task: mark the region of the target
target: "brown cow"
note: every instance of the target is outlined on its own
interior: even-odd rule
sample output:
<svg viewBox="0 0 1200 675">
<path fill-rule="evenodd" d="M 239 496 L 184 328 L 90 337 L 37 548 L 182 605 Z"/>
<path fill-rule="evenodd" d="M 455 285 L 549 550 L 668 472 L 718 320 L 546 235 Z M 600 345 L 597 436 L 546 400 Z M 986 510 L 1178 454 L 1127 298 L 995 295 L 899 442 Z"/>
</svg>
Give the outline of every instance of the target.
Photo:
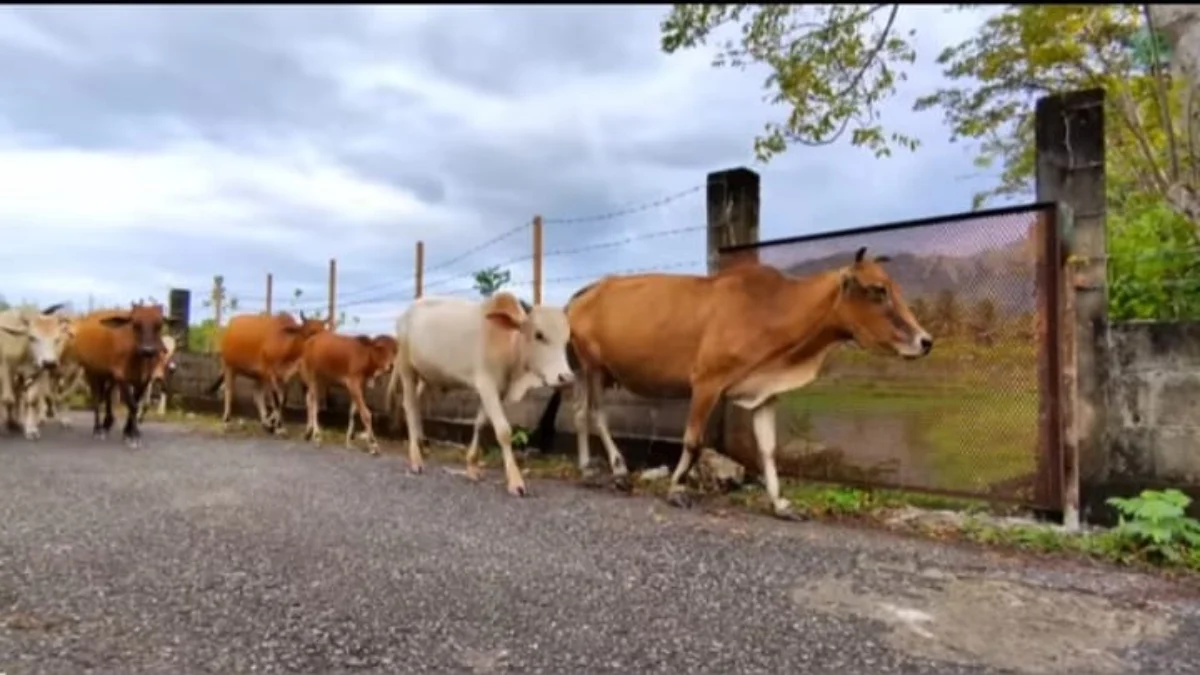
<svg viewBox="0 0 1200 675">
<path fill-rule="evenodd" d="M 721 395 L 753 413 L 753 425 L 767 491 L 777 516 L 792 517 L 789 503 L 781 498 L 775 460 L 776 440 L 775 397 L 813 382 L 831 348 L 846 342 L 908 358 L 920 358 L 932 350 L 933 340 L 914 317 L 882 265 L 888 258 L 864 259 L 864 246 L 849 266 L 798 278 L 759 264 L 743 264 L 713 276 L 650 274 L 607 277 L 577 292 L 567 304 L 572 349 L 583 375 L 575 383 L 578 456 L 580 470 L 589 471 L 588 427 L 592 424 L 605 447 L 613 474 L 620 487 L 629 486 L 627 467 L 610 434 L 600 398 L 605 386 L 618 385 L 645 397 L 691 397 L 683 440 L 683 452 L 671 478 L 668 501 L 677 507 L 689 504 L 683 481 L 699 453 L 708 420 Z M 538 428 L 544 443 L 563 395 L 560 389 L 553 394 Z"/>
<path fill-rule="evenodd" d="M 364 399 L 365 383 L 390 370 L 397 352 L 397 340 L 391 336 L 381 334 L 375 337 L 338 335 L 329 331 L 314 337 L 305 344 L 300 366 L 300 374 L 306 390 L 307 424 L 305 438 L 319 444 L 321 436 L 318 420 L 318 398 L 331 382 L 346 387 L 351 399 L 345 446 L 352 447 L 356 411 L 364 427 L 369 453 L 378 455 L 378 444 L 373 432 L 371 412 Z"/>
<path fill-rule="evenodd" d="M 162 341 L 163 328 L 172 324 L 173 318 L 163 316 L 163 306 L 136 303 L 128 310 L 101 310 L 85 316 L 76 323 L 71 349 L 83 371 L 91 392 L 91 403 L 94 415 L 94 436 L 105 438 L 114 423 L 111 393 L 114 387 L 120 392 L 128 412 L 122 438 L 132 447 L 138 447 L 141 434 L 138 425 L 138 407 L 151 378 L 155 366 L 164 347 Z M 100 403 L 105 403 L 106 413 L 102 425 L 100 417 Z"/>
<path fill-rule="evenodd" d="M 286 311 L 274 315 L 260 314 L 244 314 L 231 317 L 218 344 L 223 372 L 209 390 L 213 394 L 223 383 L 225 387 L 223 421 L 227 427 L 231 419 L 235 379 L 238 374 L 254 381 L 254 399 L 263 428 L 272 433 L 282 433 L 283 386 L 295 372 L 306 341 L 327 328 L 327 321 L 316 318 L 306 318 L 301 311 L 299 323 Z M 264 396 L 270 393 L 272 408 L 269 412 Z"/>
</svg>

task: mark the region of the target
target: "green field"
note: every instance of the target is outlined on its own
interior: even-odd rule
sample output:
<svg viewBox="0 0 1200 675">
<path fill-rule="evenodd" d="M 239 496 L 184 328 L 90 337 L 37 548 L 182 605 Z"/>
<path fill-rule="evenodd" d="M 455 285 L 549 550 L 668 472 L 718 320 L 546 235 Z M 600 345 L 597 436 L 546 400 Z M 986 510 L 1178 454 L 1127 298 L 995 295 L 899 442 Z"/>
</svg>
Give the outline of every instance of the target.
<svg viewBox="0 0 1200 675">
<path fill-rule="evenodd" d="M 1018 485 L 1025 491 L 1036 468 L 1038 401 L 1035 345 L 1011 342 L 987 347 L 964 342 L 945 341 L 925 360 L 908 362 L 848 349 L 834 356 L 817 383 L 785 397 L 779 418 L 781 464 L 792 472 L 815 478 L 871 481 L 937 489 L 983 492 L 993 489 L 1013 497 Z"/>
</svg>

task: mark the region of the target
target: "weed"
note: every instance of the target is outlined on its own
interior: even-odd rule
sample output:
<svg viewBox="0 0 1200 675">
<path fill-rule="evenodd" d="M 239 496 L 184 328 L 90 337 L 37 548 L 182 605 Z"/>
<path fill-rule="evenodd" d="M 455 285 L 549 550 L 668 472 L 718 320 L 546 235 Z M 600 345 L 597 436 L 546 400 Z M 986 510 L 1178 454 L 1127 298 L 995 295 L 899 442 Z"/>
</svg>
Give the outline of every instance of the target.
<svg viewBox="0 0 1200 675">
<path fill-rule="evenodd" d="M 1136 497 L 1128 498 L 1112 497 L 1106 501 L 1120 513 L 1118 526 L 1112 531 L 1118 540 L 1139 553 L 1153 560 L 1182 564 L 1189 558 L 1196 558 L 1196 549 L 1200 549 L 1200 522 L 1186 515 L 1186 508 L 1192 501 L 1190 497 L 1175 489 L 1162 490 L 1145 490 Z"/>
</svg>

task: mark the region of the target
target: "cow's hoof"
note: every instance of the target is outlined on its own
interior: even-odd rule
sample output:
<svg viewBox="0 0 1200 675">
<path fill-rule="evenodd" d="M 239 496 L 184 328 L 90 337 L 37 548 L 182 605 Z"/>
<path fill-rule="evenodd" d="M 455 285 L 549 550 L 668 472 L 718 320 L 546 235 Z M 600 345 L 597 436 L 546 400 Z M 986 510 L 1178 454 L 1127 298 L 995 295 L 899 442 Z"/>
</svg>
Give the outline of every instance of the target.
<svg viewBox="0 0 1200 675">
<path fill-rule="evenodd" d="M 280 438 L 286 437 L 287 431 L 285 427 L 281 426 L 278 426 L 270 433 L 274 436 Z"/>
<path fill-rule="evenodd" d="M 523 497 L 527 496 L 527 491 L 525 485 L 518 483 L 519 484 L 509 485 L 507 489 L 510 494 L 516 497 Z"/>
<path fill-rule="evenodd" d="M 380 450 L 378 443 L 371 442 L 373 443 L 368 444 L 367 451 L 369 455 L 374 456 L 379 456 Z M 353 448 L 353 443 L 349 443 L 348 446 Z"/>
<path fill-rule="evenodd" d="M 794 510 L 790 502 L 780 499 L 775 504 L 773 508 L 773 514 L 776 518 L 787 521 L 802 521 L 807 519 Z"/>
<path fill-rule="evenodd" d="M 633 487 L 632 479 L 628 473 L 613 475 L 612 483 L 614 488 L 622 492 L 631 492 Z"/>
<path fill-rule="evenodd" d="M 419 464 L 410 464 L 408 470 L 409 474 L 418 475 L 423 473 L 424 469 L 423 465 Z"/>
<path fill-rule="evenodd" d="M 35 429 L 31 430 L 26 430 L 24 433 L 25 439 L 31 441 L 37 441 L 40 437 L 40 432 Z"/>
<path fill-rule="evenodd" d="M 468 466 L 465 471 L 464 474 L 467 479 L 473 482 L 478 482 L 483 478 L 481 468 L 474 466 Z"/>
<path fill-rule="evenodd" d="M 688 493 L 681 489 L 679 490 L 673 490 L 668 493 L 666 500 L 670 505 L 679 508 L 690 508 L 692 502 Z"/>
<path fill-rule="evenodd" d="M 107 432 L 103 430 L 93 430 L 93 438 L 97 440 L 102 440 L 100 441 L 106 440 L 107 436 Z"/>
<path fill-rule="evenodd" d="M 127 437 L 123 440 L 128 448 L 135 450 L 139 448 L 141 443 L 139 438 Z"/>
</svg>

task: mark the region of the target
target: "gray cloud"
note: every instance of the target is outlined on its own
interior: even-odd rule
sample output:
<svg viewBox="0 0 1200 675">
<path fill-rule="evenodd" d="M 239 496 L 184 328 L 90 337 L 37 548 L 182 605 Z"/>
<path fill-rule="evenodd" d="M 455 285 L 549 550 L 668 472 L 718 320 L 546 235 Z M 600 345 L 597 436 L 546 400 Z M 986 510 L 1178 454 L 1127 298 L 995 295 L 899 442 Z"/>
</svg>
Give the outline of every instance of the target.
<svg viewBox="0 0 1200 675">
<path fill-rule="evenodd" d="M 249 300 L 261 297 L 264 274 L 272 270 L 280 295 L 302 284 L 307 304 L 319 304 L 327 257 L 338 257 L 343 296 L 365 313 L 392 314 L 411 293 L 413 242 L 425 239 L 427 265 L 435 266 L 539 214 L 551 217 L 606 213 L 702 184 L 707 172 L 749 162 L 752 136 L 778 111 L 761 105 L 758 75 L 687 68 L 688 54 L 667 58 L 658 52 L 658 26 L 664 7 L 271 7 L 29 7 L 0 9 L 0 175 L 5 175 L 5 147 L 46 153 L 52 162 L 51 151 L 87 152 L 101 169 L 44 190 L 66 202 L 94 200 L 98 208 L 117 209 L 95 184 L 105 180 L 140 181 L 122 200 L 150 199 L 149 206 L 129 207 L 130 228 L 113 235 L 83 222 L 95 216 L 54 203 L 17 212 L 27 225 L 8 247 L 20 262 L 0 275 L 0 294 L 25 293 L 39 268 L 32 256 L 52 245 L 58 260 L 79 276 L 107 280 L 133 298 L 148 284 L 189 283 L 197 296 L 215 273 L 223 274 L 230 289 Z M 798 149 L 764 171 L 764 237 L 966 207 L 972 185 L 911 191 L 906 185 L 965 172 L 970 160 L 943 146 L 913 159 L 881 164 L 846 148 Z M 583 247 L 650 231 L 703 225 L 702 190 L 668 205 L 608 220 L 546 226 L 547 250 Z M 574 257 L 547 258 L 546 278 L 582 276 L 694 258 L 702 267 L 704 232 L 690 232 Z M 429 283 L 447 290 L 468 284 L 471 269 L 529 256 L 529 231 L 525 230 L 447 269 L 430 273 Z M 265 241 L 230 235 L 239 228 L 263 228 L 275 233 Z M 550 298 L 565 296 L 584 279 L 547 288 Z M 369 68 L 382 79 L 368 86 L 352 80 Z M 528 279 L 529 263 L 513 264 L 514 279 Z M 110 260 L 122 254 L 140 263 L 113 267 Z M 190 203 L 215 215 L 196 216 Z M 103 221 L 124 223 L 119 212 Z M 387 329 L 388 321 L 364 329 Z"/>
</svg>

